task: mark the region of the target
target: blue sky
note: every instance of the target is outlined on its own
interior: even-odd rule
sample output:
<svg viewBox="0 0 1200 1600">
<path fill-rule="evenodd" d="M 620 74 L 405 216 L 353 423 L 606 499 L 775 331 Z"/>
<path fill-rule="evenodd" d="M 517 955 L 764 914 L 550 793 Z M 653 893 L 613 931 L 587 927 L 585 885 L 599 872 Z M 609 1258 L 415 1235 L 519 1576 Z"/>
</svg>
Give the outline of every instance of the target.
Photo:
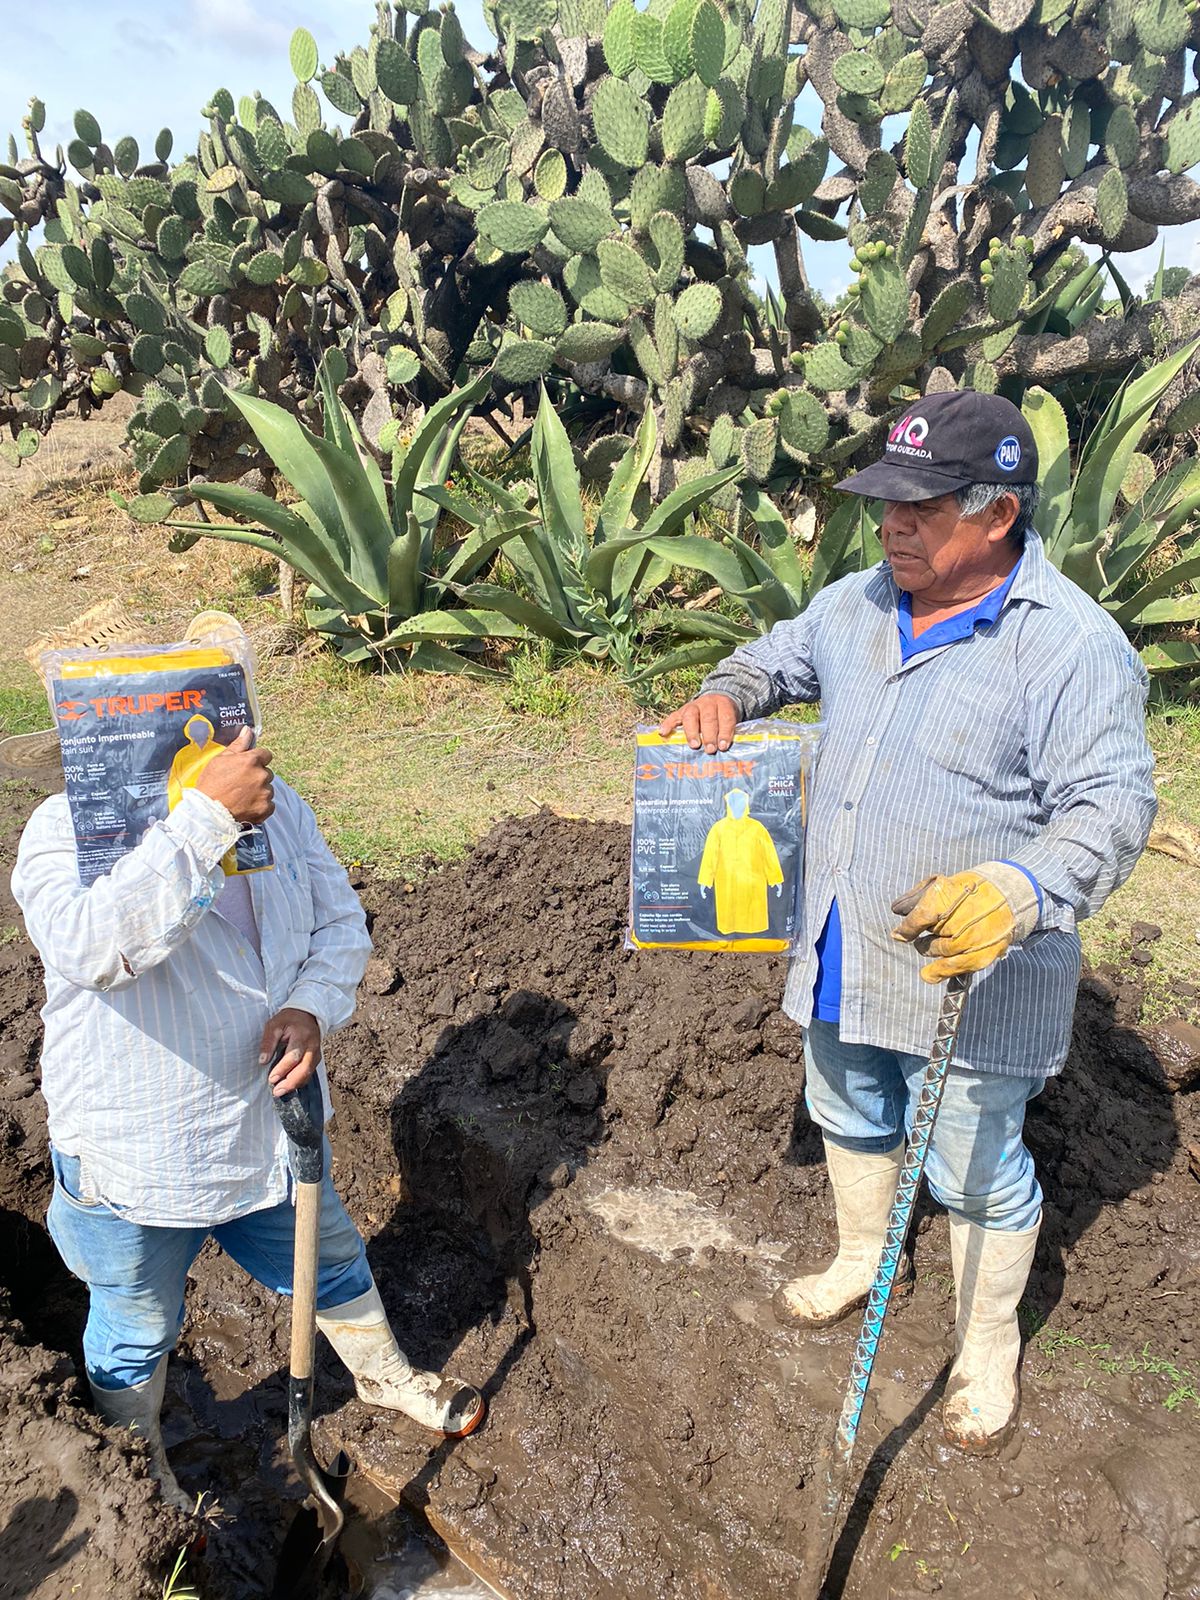
<svg viewBox="0 0 1200 1600">
<path fill-rule="evenodd" d="M 97 117 L 110 145 L 123 134 L 133 134 L 148 155 L 159 128 L 169 125 L 176 136 L 175 154 L 194 148 L 202 107 L 217 87 L 227 87 L 235 98 L 258 89 L 286 115 L 294 82 L 286 51 L 293 29 L 301 24 L 311 30 L 326 63 L 340 50 L 365 42 L 375 12 L 371 0 L 178 0 L 149 4 L 133 0 L 57 0 L 51 13 L 28 6 L 18 26 L 9 26 L 0 60 L 0 133 L 15 132 L 23 149 L 19 123 L 32 93 L 47 104 L 46 147 L 71 139 L 74 109 L 83 106 Z M 844 247 L 807 243 L 804 251 L 814 286 L 832 298 L 845 286 L 849 275 Z M 1200 223 L 1166 231 L 1167 262 L 1200 271 Z M 1136 290 L 1154 272 L 1160 252 L 1158 244 L 1139 255 L 1121 258 L 1120 265 Z M 488 38 L 478 0 L 457 0 L 468 38 L 479 44 Z M 814 110 L 801 99 L 802 114 Z"/>
</svg>

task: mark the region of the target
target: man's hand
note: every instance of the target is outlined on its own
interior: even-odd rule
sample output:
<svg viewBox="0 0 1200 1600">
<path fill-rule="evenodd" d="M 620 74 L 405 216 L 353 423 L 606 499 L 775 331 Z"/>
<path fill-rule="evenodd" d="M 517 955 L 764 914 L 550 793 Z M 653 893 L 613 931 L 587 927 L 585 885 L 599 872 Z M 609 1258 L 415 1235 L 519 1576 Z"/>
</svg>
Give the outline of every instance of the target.
<svg viewBox="0 0 1200 1600">
<path fill-rule="evenodd" d="M 266 748 L 253 748 L 253 730 L 245 726 L 230 745 L 206 764 L 194 787 L 225 807 L 237 822 L 259 824 L 273 813 L 273 774 L 271 770 L 272 753 Z"/>
<path fill-rule="evenodd" d="M 263 1032 L 259 1065 L 265 1066 L 274 1053 L 281 1040 L 288 1046 L 281 1059 L 270 1071 L 269 1082 L 276 1098 L 302 1086 L 313 1076 L 321 1055 L 321 1030 L 317 1019 L 307 1011 L 294 1008 L 283 1008 L 269 1020 Z"/>
<path fill-rule="evenodd" d="M 699 696 L 665 717 L 659 725 L 659 734 L 665 737 L 681 727 L 691 749 L 704 748 L 708 754 L 729 750 L 739 718 L 739 707 L 731 697 L 722 694 L 712 693 Z"/>
<path fill-rule="evenodd" d="M 921 978 L 936 984 L 951 976 L 982 971 L 1006 954 L 1012 944 L 1026 937 L 1036 924 L 1038 913 L 1037 893 L 1032 882 L 1020 869 L 998 862 L 950 876 L 934 875 L 922 881 L 892 903 L 892 911 L 903 919 L 892 935 L 895 940 L 915 943 L 921 952 L 936 957 L 921 969 Z"/>
</svg>

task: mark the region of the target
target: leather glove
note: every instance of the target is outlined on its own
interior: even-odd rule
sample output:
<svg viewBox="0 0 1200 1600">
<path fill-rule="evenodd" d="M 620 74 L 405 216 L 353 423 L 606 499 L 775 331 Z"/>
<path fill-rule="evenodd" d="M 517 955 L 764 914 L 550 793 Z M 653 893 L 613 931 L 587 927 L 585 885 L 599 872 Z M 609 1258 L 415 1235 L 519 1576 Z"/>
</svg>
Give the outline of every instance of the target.
<svg viewBox="0 0 1200 1600">
<path fill-rule="evenodd" d="M 898 941 L 914 943 L 921 952 L 936 958 L 921 968 L 921 978 L 934 985 L 953 975 L 982 972 L 1033 931 L 1039 916 L 1038 896 L 1031 879 L 1021 870 L 1002 862 L 992 862 L 949 876 L 931 875 L 893 902 L 892 909 L 902 920 L 891 936 Z"/>
</svg>

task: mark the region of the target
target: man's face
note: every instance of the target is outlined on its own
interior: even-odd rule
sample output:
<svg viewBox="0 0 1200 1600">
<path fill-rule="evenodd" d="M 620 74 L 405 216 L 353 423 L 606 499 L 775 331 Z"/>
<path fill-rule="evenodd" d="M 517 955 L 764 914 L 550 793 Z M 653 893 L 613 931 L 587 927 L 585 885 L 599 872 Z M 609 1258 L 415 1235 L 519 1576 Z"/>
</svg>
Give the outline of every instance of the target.
<svg viewBox="0 0 1200 1600">
<path fill-rule="evenodd" d="M 980 514 L 963 516 L 953 492 L 933 499 L 914 502 L 886 501 L 881 536 L 885 555 L 900 590 L 931 599 L 969 597 L 975 587 L 994 577 L 1003 560 L 1004 538 L 1016 515 L 1016 496 L 1004 498 Z"/>
</svg>

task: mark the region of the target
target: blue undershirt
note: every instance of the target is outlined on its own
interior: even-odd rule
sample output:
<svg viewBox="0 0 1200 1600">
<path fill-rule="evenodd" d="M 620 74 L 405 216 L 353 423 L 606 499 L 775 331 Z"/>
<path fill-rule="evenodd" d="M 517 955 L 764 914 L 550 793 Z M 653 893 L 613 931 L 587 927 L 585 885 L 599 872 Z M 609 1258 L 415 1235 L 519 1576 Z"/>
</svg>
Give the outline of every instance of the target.
<svg viewBox="0 0 1200 1600">
<path fill-rule="evenodd" d="M 1021 566 L 1020 559 L 1003 583 L 987 595 L 974 607 L 931 625 L 915 638 L 913 631 L 912 596 L 906 592 L 900 594 L 897 617 L 902 665 L 919 653 L 970 637 L 978 626 L 996 622 Z M 842 933 L 839 908 L 835 897 L 815 948 L 819 968 L 814 986 L 814 1019 L 835 1022 L 840 1019 L 842 975 Z M 1041 906 L 1041 889 L 1032 878 Z"/>
</svg>

